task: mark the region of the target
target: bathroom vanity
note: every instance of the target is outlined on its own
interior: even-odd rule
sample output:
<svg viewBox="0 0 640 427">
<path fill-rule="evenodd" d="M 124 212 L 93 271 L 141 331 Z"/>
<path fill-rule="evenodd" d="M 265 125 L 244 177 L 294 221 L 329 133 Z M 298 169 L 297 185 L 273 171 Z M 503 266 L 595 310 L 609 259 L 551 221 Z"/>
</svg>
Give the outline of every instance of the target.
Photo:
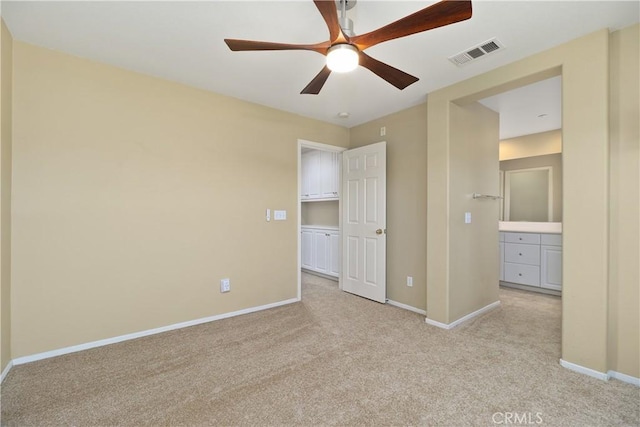
<svg viewBox="0 0 640 427">
<path fill-rule="evenodd" d="M 539 223 L 529 222 L 501 222 L 499 223 L 500 271 L 500 285 L 559 295 L 562 288 L 562 223 L 544 222 Z"/>
</svg>

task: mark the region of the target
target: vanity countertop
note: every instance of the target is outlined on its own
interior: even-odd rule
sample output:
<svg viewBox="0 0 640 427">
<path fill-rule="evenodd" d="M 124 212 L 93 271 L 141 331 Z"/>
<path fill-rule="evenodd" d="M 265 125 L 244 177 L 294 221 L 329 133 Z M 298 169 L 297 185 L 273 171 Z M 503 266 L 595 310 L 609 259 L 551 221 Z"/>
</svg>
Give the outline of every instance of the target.
<svg viewBox="0 0 640 427">
<path fill-rule="evenodd" d="M 543 233 L 562 234 L 562 222 L 517 222 L 499 221 L 499 231 L 516 232 Z"/>
</svg>

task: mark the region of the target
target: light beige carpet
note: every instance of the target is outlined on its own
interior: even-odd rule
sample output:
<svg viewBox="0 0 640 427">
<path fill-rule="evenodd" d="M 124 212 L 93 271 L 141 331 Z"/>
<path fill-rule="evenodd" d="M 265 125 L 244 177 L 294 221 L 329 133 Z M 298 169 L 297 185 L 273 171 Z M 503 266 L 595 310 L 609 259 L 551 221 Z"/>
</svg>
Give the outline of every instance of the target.
<svg viewBox="0 0 640 427">
<path fill-rule="evenodd" d="M 78 425 L 398 425 L 489 426 L 521 421 L 550 426 L 637 426 L 640 422 L 640 389 L 615 380 L 604 382 L 560 368 L 560 298 L 505 289 L 500 291 L 501 307 L 447 332 L 425 324 L 423 316 L 340 292 L 336 283 L 304 274 L 303 302 L 296 304 L 15 367 L 1 386 L 2 425 Z"/>
</svg>

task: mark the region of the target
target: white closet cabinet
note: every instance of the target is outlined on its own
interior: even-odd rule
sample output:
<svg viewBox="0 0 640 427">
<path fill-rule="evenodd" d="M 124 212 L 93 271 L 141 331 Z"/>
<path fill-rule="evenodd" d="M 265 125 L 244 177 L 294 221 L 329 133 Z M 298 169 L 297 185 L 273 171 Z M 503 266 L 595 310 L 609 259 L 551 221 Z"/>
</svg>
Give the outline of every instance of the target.
<svg viewBox="0 0 640 427">
<path fill-rule="evenodd" d="M 313 230 L 305 229 L 303 227 L 301 234 L 301 264 L 302 268 L 308 269 L 312 269 L 314 264 L 313 261 Z"/>
<path fill-rule="evenodd" d="M 340 153 L 316 150 L 312 150 L 301 154 L 301 198 L 303 201 L 339 199 L 340 175 Z"/>
<path fill-rule="evenodd" d="M 308 270 L 339 278 L 340 270 L 340 237 L 338 228 L 322 227 L 316 227 L 302 226 L 301 235 L 301 260 L 302 268 Z"/>
</svg>

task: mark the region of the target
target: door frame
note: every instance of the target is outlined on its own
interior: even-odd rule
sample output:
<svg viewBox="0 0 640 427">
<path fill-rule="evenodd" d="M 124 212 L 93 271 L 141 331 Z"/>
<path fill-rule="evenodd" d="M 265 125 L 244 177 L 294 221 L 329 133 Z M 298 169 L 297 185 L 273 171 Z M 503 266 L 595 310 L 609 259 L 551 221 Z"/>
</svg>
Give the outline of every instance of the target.
<svg viewBox="0 0 640 427">
<path fill-rule="evenodd" d="M 298 139 L 297 142 L 297 227 L 297 299 L 299 302 L 302 298 L 301 288 L 302 284 L 302 280 L 301 243 L 301 209 L 302 205 L 301 192 L 302 180 L 301 169 L 301 157 L 303 148 L 307 148 L 331 152 L 342 153 L 348 149 L 343 147 L 320 143 L 302 139 Z M 339 196 L 338 201 L 339 218 L 338 225 L 340 236 L 342 236 L 342 204 L 341 199 L 342 195 Z M 341 265 L 338 281 L 339 290 L 342 290 L 342 267 Z M 342 172 L 340 167 L 339 178 L 341 184 Z M 342 261 L 340 256 L 340 263 Z"/>
</svg>

